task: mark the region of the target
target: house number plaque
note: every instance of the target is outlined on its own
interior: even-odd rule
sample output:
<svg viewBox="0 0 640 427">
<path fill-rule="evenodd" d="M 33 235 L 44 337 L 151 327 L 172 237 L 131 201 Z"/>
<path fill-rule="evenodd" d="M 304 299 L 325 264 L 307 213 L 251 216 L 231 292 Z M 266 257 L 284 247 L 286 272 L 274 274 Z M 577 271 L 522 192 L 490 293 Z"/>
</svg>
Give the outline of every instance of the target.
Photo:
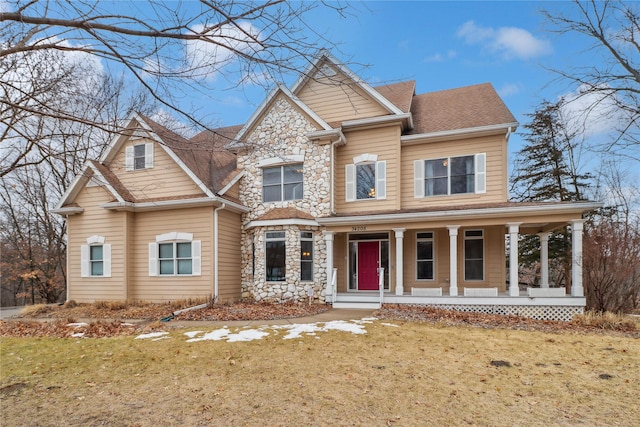
<svg viewBox="0 0 640 427">
<path fill-rule="evenodd" d="M 366 231 L 366 226 L 352 226 L 352 231 L 357 232 Z"/>
</svg>

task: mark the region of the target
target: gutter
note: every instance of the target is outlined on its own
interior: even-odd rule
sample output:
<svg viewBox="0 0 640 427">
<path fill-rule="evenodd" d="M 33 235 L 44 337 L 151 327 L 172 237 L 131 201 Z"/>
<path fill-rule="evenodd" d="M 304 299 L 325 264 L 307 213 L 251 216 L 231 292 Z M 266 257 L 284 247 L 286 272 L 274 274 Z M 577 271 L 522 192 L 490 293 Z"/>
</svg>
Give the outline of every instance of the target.
<svg viewBox="0 0 640 427">
<path fill-rule="evenodd" d="M 214 278 L 213 297 L 213 301 L 217 302 L 218 298 L 219 288 L 219 236 L 218 211 L 225 209 L 226 205 L 224 202 L 223 204 L 214 210 Z"/>
<path fill-rule="evenodd" d="M 223 204 L 232 207 L 241 212 L 248 212 L 249 208 L 236 203 L 216 197 L 200 197 L 202 198 L 190 199 L 166 200 L 150 202 L 112 202 L 100 205 L 100 207 L 107 209 L 111 209 L 123 211 L 146 211 L 185 207 L 209 206 L 217 204 Z"/>
<path fill-rule="evenodd" d="M 501 131 L 507 130 L 507 136 L 515 130 L 519 124 L 518 122 L 513 122 L 494 125 L 483 126 L 468 128 L 416 134 L 401 136 L 401 144 L 404 145 L 416 144 L 426 142 L 433 142 L 449 140 L 460 136 L 461 135 L 469 134 L 479 136 L 491 134 Z"/>
<path fill-rule="evenodd" d="M 576 203 L 545 206 L 517 206 L 493 208 L 488 208 L 457 210 L 448 210 L 424 212 L 413 212 L 382 214 L 378 215 L 374 214 L 360 215 L 340 217 L 333 217 L 317 218 L 317 221 L 320 225 L 329 226 L 373 224 L 390 223 L 409 223 L 418 220 L 446 219 L 450 221 L 469 218 L 479 218 L 502 217 L 506 214 L 540 214 L 563 213 L 581 213 L 602 207 L 604 205 L 599 202 L 576 202 Z"/>
</svg>

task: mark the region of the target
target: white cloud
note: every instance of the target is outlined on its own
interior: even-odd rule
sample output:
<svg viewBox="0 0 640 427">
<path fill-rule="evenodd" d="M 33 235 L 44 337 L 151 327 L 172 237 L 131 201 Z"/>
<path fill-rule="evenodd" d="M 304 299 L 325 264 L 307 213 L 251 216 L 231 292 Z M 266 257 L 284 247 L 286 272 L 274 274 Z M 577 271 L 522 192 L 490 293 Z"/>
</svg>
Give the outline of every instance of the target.
<svg viewBox="0 0 640 427">
<path fill-rule="evenodd" d="M 448 50 L 447 52 L 443 54 L 439 52 L 424 59 L 424 62 L 443 62 L 447 60 L 451 60 L 457 56 L 457 52 L 453 50 Z"/>
<path fill-rule="evenodd" d="M 260 44 L 255 41 L 261 39 L 260 31 L 249 22 L 240 22 L 233 25 L 224 25 L 205 33 L 206 37 L 213 42 L 208 42 L 196 40 L 185 41 L 185 55 L 188 69 L 193 71 L 200 76 L 214 77 L 219 70 L 233 61 L 237 56 L 238 52 L 245 52 L 249 53 L 261 50 Z M 191 28 L 193 34 L 203 33 L 205 26 L 199 23 Z"/>
<path fill-rule="evenodd" d="M 479 45 L 483 48 L 508 60 L 515 59 L 520 59 L 527 60 L 546 55 L 552 52 L 552 47 L 549 41 L 537 38 L 528 31 L 524 29 L 515 27 L 503 27 L 497 28 L 479 26 L 473 21 L 466 21 L 458 30 L 456 34 L 467 43 L 473 45 Z"/>
<path fill-rule="evenodd" d="M 612 98 L 613 94 L 605 90 L 602 92 L 587 92 L 584 86 L 574 91 L 563 96 L 564 101 L 562 109 L 562 113 L 564 117 L 569 123 L 572 129 L 580 132 L 585 138 L 606 135 L 618 128 L 624 119 L 622 110 L 619 109 Z"/>
<path fill-rule="evenodd" d="M 520 86 L 519 84 L 509 83 L 505 83 L 502 87 L 497 90 L 497 91 L 500 96 L 504 98 L 513 95 L 518 94 L 520 91 Z"/>
</svg>

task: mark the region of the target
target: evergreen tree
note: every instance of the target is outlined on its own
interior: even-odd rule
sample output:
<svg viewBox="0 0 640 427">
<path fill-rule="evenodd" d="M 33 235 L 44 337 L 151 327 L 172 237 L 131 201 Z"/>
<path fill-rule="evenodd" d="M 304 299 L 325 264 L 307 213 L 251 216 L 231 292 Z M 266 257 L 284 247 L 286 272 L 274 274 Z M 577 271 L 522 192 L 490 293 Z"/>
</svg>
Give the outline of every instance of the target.
<svg viewBox="0 0 640 427">
<path fill-rule="evenodd" d="M 522 134 L 526 144 L 517 154 L 511 189 L 514 199 L 521 202 L 558 201 L 562 202 L 584 200 L 590 174 L 579 173 L 578 139 L 576 131 L 573 131 L 567 119 L 562 115 L 562 101 L 554 103 L 544 101 L 533 114 L 527 116 L 532 120 L 523 126 L 525 132 Z M 570 287 L 570 235 L 567 228 L 553 231 L 549 239 L 550 281 L 557 286 Z M 538 236 L 524 236 L 519 243 L 519 257 L 521 266 L 528 267 L 536 266 L 540 259 Z"/>
</svg>

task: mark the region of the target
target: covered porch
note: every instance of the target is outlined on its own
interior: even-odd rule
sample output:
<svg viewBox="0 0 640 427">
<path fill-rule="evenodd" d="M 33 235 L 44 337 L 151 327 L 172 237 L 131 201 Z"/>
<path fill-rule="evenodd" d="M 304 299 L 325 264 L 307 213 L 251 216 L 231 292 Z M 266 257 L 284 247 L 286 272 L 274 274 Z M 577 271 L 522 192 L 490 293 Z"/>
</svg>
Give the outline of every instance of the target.
<svg viewBox="0 0 640 427">
<path fill-rule="evenodd" d="M 328 279 L 325 299 L 336 307 L 376 308 L 385 303 L 430 305 L 444 308 L 493 314 L 510 314 L 542 319 L 570 320 L 573 315 L 582 312 L 586 303 L 582 286 L 582 213 L 599 205 L 586 202 L 571 203 L 526 204 L 512 203 L 490 206 L 365 215 L 355 215 L 317 219 L 325 228 Z M 571 227 L 571 286 L 569 294 L 564 287 L 554 287 L 549 278 L 548 240 L 551 232 L 562 227 Z M 540 252 L 540 267 L 539 287 L 521 288 L 519 284 L 518 257 L 518 240 L 524 235 L 537 235 Z"/>
</svg>

